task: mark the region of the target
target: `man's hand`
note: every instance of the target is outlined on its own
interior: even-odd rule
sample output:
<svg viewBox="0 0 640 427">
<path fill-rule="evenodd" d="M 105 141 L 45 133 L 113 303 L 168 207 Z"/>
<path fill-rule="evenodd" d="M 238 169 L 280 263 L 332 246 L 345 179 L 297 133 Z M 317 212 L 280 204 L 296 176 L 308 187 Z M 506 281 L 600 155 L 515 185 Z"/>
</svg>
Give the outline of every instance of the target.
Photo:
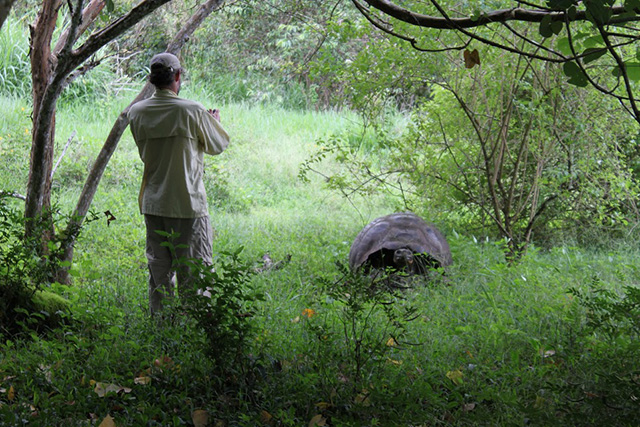
<svg viewBox="0 0 640 427">
<path fill-rule="evenodd" d="M 216 120 L 220 121 L 220 111 L 217 109 L 209 109 L 208 111 Z"/>
</svg>

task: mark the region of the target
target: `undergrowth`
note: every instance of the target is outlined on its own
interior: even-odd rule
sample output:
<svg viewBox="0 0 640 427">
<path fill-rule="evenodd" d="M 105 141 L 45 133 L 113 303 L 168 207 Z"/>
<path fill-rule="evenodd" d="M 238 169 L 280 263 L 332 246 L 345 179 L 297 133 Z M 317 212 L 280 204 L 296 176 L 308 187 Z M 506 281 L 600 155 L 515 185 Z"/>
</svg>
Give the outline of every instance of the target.
<svg viewBox="0 0 640 427">
<path fill-rule="evenodd" d="M 140 173 L 138 154 L 129 133 L 122 140 L 92 205 L 96 220 L 86 225 L 76 247 L 71 288 L 53 284 L 52 290 L 69 300 L 72 314 L 68 322 L 41 335 L 25 330 L 0 343 L 0 426 L 98 425 L 109 418 L 119 426 L 196 425 L 205 415 L 212 426 L 513 425 L 631 425 L 638 412 L 637 327 L 638 251 L 632 236 L 617 251 L 561 246 L 546 251 L 532 247 L 517 265 L 506 267 L 500 243 L 467 235 L 451 223 L 441 223 L 455 259 L 443 282 L 419 282 L 403 292 L 381 292 L 365 277 L 354 277 L 337 265 L 345 263 L 353 237 L 372 219 L 389 212 L 393 204 L 382 198 L 345 199 L 329 191 L 317 176 L 302 184 L 297 178 L 299 167 L 322 136 L 353 124 L 353 117 L 331 113 L 294 112 L 244 104 L 221 104 L 219 99 L 202 98 L 204 104 L 221 106 L 223 124 L 232 136 L 232 145 L 223 155 L 207 160 L 206 184 L 211 200 L 211 219 L 217 231 L 213 252 L 235 254 L 240 270 L 221 266 L 218 272 L 231 271 L 228 292 L 254 291 L 264 299 L 252 299 L 249 310 L 236 305 L 231 312 L 251 326 L 240 345 L 207 321 L 210 306 L 205 299 L 195 314 L 178 306 L 167 309 L 172 321 L 159 323 L 148 314 L 144 227 L 136 204 Z M 88 165 L 99 149 L 105 132 L 127 100 L 115 99 L 99 112 L 83 115 L 83 104 L 69 104 L 57 111 L 60 128 L 56 158 L 72 130 L 77 129 L 77 141 L 62 160 L 54 178 L 54 195 L 63 213 L 72 209 Z M 20 100 L 2 99 L 10 113 L 2 123 L 0 182 L 5 190 L 18 191 L 25 187 L 28 147 L 13 140 L 17 132 L 25 132 Z M 266 269 L 264 256 L 280 264 L 282 268 Z M 20 207 L 21 201 L 12 197 L 8 203 Z"/>
</svg>

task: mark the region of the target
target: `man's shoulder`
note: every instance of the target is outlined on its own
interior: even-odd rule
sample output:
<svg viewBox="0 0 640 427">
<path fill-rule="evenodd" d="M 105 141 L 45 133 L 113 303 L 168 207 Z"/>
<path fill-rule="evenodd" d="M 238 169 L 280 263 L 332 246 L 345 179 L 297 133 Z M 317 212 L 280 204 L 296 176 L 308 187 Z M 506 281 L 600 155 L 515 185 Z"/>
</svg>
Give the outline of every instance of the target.
<svg viewBox="0 0 640 427">
<path fill-rule="evenodd" d="M 192 100 L 186 98 L 176 97 L 175 99 L 174 97 L 174 102 L 182 107 L 191 111 L 196 111 L 200 110 L 202 111 L 206 111 L 206 108 L 200 102 Z"/>
</svg>

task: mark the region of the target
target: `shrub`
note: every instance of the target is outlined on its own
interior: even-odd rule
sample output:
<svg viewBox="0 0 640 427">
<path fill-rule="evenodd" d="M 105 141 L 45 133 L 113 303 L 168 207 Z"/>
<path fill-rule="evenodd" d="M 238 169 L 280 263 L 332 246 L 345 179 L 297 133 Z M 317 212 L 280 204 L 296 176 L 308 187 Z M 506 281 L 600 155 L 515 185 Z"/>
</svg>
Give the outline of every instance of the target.
<svg viewBox="0 0 640 427">
<path fill-rule="evenodd" d="M 39 238 L 24 238 L 24 219 L 20 213 L 8 207 L 6 197 L 0 197 L 0 296 L 0 326 L 0 334 L 13 335 L 21 331 L 22 326 L 39 330 L 44 326 L 50 326 L 60 320 L 58 311 L 67 307 L 65 300 L 46 292 L 44 288 L 51 283 L 58 266 L 55 241 L 50 241 L 47 255 L 39 256 L 41 242 Z M 51 215 L 45 215 L 44 220 L 38 223 L 35 236 L 41 235 L 38 231 L 51 230 L 53 226 Z M 51 312 L 52 307 L 56 312 Z"/>
</svg>

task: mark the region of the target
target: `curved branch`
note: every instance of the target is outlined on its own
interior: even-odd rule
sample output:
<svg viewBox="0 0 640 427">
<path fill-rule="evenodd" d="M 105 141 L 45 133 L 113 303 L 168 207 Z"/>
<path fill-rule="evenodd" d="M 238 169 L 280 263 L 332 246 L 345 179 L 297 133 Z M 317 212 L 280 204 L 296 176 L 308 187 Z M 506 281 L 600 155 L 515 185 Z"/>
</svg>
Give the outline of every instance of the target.
<svg viewBox="0 0 640 427">
<path fill-rule="evenodd" d="M 106 5 L 106 0 L 91 0 L 89 4 L 83 9 L 81 23 L 77 29 L 76 38 L 84 33 L 87 29 L 95 20 Z M 69 36 L 69 28 L 66 28 L 59 38 L 53 50 L 54 57 L 57 57 L 61 51 Z"/>
<path fill-rule="evenodd" d="M 158 8 L 172 0 L 144 0 L 125 15 L 115 20 L 105 27 L 91 35 L 82 46 L 72 52 L 68 61 L 64 64 L 64 68 L 61 72 L 67 74 L 72 70 L 76 68 L 101 48 L 122 34 Z"/>
<path fill-rule="evenodd" d="M 512 21 L 539 23 L 546 17 L 550 16 L 552 20 L 563 21 L 567 19 L 571 22 L 588 21 L 586 11 L 576 11 L 575 16 L 570 16 L 563 11 L 553 11 L 546 9 L 537 10 L 518 8 L 502 9 L 483 14 L 475 18 L 468 17 L 462 18 L 437 17 L 416 13 L 395 4 L 387 0 L 363 0 L 372 7 L 399 20 L 415 26 L 436 29 L 458 30 L 485 26 L 491 23 L 501 23 Z M 640 16 L 632 17 L 620 17 L 628 11 L 622 6 L 610 7 L 613 16 L 626 20 L 623 22 L 634 21 L 640 21 Z M 439 11 L 442 9 L 436 1 L 431 2 Z"/>
<path fill-rule="evenodd" d="M 640 118 L 640 113 L 634 96 L 633 91 L 625 63 L 619 55 L 615 48 L 612 44 L 608 34 L 604 29 L 600 23 L 597 27 L 607 47 L 607 49 L 617 64 L 622 75 L 626 91 L 628 95 L 627 99 L 631 108 L 633 117 L 637 120 Z"/>
<path fill-rule="evenodd" d="M 466 42 L 463 46 L 454 47 L 439 49 L 428 49 L 420 47 L 416 39 L 396 32 L 384 25 L 377 19 L 374 18 L 358 0 L 352 0 L 352 2 L 363 16 L 375 27 L 388 34 L 399 39 L 409 42 L 414 49 L 421 52 L 427 52 L 434 53 L 452 50 L 461 50 L 469 46 L 470 41 Z"/>
</svg>

